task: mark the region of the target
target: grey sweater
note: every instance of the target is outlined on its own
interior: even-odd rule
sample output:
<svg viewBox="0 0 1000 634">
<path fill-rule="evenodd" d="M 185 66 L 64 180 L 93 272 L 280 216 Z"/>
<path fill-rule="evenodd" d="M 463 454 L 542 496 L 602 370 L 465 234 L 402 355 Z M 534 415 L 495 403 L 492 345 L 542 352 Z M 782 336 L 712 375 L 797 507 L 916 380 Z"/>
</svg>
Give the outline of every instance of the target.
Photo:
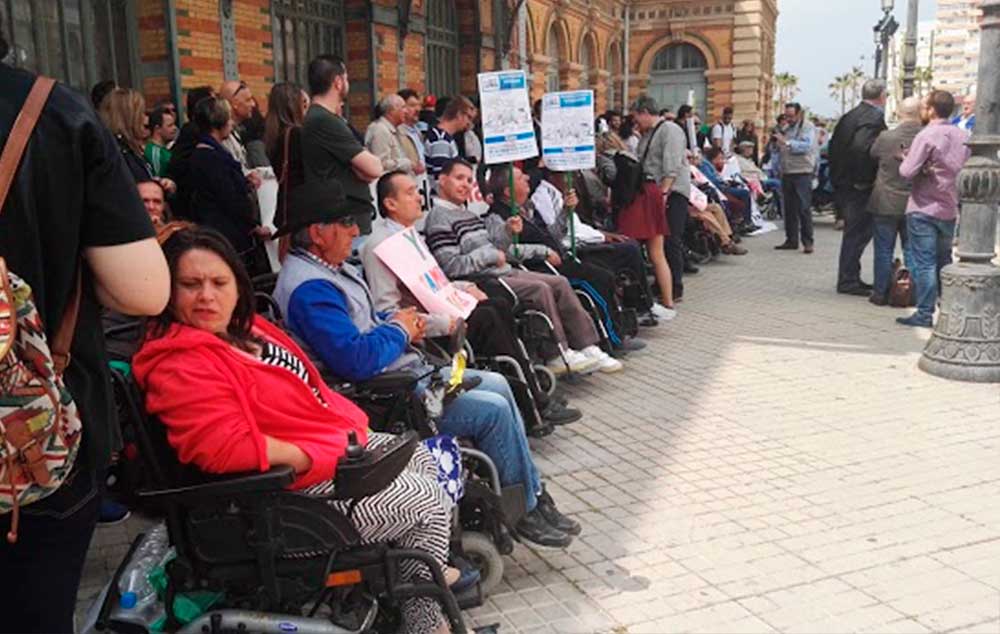
<svg viewBox="0 0 1000 634">
<path fill-rule="evenodd" d="M 499 250 L 505 252 L 508 259 L 544 259 L 549 253 L 547 246 L 532 244 L 518 244 L 516 251 L 504 220 L 493 214 L 481 218 L 464 207 L 438 199 L 426 218 L 425 231 L 427 245 L 447 276 L 453 279 L 480 274 L 499 276 L 507 274 L 511 269 L 510 265 L 497 266 Z"/>
<path fill-rule="evenodd" d="M 680 126 L 670 121 L 663 121 L 662 124 L 647 131 L 640 140 L 636 153 L 642 163 L 644 175 L 659 185 L 665 178 L 673 178 L 671 192 L 676 192 L 686 198 L 690 198 L 691 180 L 690 170 L 686 152 L 686 138 Z"/>
</svg>

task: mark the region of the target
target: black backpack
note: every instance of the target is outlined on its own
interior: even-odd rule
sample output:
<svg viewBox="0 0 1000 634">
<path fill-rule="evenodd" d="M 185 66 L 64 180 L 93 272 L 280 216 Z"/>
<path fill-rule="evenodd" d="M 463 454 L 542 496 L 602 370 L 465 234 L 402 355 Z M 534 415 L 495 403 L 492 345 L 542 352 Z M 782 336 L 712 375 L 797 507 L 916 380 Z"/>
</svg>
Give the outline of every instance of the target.
<svg viewBox="0 0 1000 634">
<path fill-rule="evenodd" d="M 611 198 L 613 209 L 617 212 L 625 208 L 633 202 L 642 189 L 645 180 L 642 167 L 656 134 L 665 121 L 664 119 L 655 127 L 646 148 L 643 153 L 641 160 L 637 161 L 623 152 L 615 153 L 614 160 L 616 171 L 616 175 L 611 187 Z"/>
</svg>

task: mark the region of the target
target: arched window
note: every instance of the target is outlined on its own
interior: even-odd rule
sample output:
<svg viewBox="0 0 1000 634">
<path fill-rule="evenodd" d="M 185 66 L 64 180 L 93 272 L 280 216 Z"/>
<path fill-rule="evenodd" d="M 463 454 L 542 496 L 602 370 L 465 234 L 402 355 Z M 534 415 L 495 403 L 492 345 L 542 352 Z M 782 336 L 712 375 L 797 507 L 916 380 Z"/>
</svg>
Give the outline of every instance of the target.
<svg viewBox="0 0 1000 634">
<path fill-rule="evenodd" d="M 705 73 L 708 67 L 705 57 L 700 50 L 691 44 L 682 43 L 667 45 L 658 51 L 652 63 L 648 92 L 657 102 L 660 107 L 675 110 L 681 105 L 690 103 L 695 110 L 704 113 L 706 104 L 707 88 Z"/>
<path fill-rule="evenodd" d="M 333 54 L 343 57 L 343 0 L 318 0 L 308 3 L 303 3 L 296 0 L 271 0 L 275 78 L 279 81 L 293 81 L 305 86 L 307 82 L 307 68 L 310 61 L 320 54 Z"/>
<path fill-rule="evenodd" d="M 426 46 L 426 83 L 428 93 L 440 96 L 453 96 L 459 94 L 460 76 L 460 67 L 459 28 L 455 0 L 427 0 L 425 7 L 427 19 Z"/>
<path fill-rule="evenodd" d="M 552 92 L 559 91 L 561 86 L 560 82 L 559 69 L 562 62 L 561 48 L 559 42 L 559 36 L 554 24 L 550 26 L 546 39 L 546 54 L 549 59 L 549 65 L 546 72 L 546 92 Z"/>
<path fill-rule="evenodd" d="M 112 79 L 120 86 L 141 89 L 142 79 L 139 75 L 136 12 L 135 3 L 124 0 L 8 0 L 0 4 L 0 21 L 4 30 L 3 34 L 11 49 L 7 62 L 15 66 L 53 77 L 76 88 L 87 91 L 97 81 Z"/>
<path fill-rule="evenodd" d="M 610 75 L 607 90 L 607 105 L 608 109 L 616 109 L 619 105 L 619 99 L 622 95 L 623 91 L 620 84 L 623 62 L 621 50 L 617 42 L 608 47 L 606 63 L 606 68 Z"/>
<path fill-rule="evenodd" d="M 694 46 L 689 44 L 668 45 L 659 51 L 654 59 L 652 67 L 652 71 L 678 71 L 685 70 L 706 69 L 707 65 L 704 55 Z"/>
<path fill-rule="evenodd" d="M 592 87 L 592 74 L 595 69 L 593 38 L 588 34 L 583 39 L 580 52 L 580 63 L 582 67 L 580 74 L 579 88 L 586 89 Z"/>
</svg>

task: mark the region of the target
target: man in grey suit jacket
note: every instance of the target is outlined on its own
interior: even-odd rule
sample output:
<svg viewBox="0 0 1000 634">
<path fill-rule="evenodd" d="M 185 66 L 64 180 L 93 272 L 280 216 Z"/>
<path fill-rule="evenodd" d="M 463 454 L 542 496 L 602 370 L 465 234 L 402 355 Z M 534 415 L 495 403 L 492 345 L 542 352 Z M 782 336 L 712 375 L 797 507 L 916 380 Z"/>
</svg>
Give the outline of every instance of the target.
<svg viewBox="0 0 1000 634">
<path fill-rule="evenodd" d="M 877 138 L 870 151 L 871 157 L 878 162 L 878 169 L 873 189 L 866 209 L 873 217 L 874 255 L 873 259 L 874 285 L 869 301 L 877 305 L 884 305 L 888 302 L 896 237 L 898 233 L 904 252 L 907 241 L 905 212 L 908 197 L 912 187 L 910 182 L 899 175 L 899 167 L 902 161 L 902 153 L 909 148 L 913 140 L 923 127 L 920 116 L 921 103 L 918 97 L 913 96 L 906 99 L 900 104 L 898 112 L 902 122 L 895 128 L 884 132 Z"/>
</svg>

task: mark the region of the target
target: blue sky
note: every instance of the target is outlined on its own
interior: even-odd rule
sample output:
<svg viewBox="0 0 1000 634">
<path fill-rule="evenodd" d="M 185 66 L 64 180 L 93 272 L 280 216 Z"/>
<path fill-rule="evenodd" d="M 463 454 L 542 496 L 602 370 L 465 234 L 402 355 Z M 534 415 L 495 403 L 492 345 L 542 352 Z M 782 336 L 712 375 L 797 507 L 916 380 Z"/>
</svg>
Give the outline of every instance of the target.
<svg viewBox="0 0 1000 634">
<path fill-rule="evenodd" d="M 832 116 L 838 114 L 839 106 L 829 94 L 827 87 L 834 77 L 860 64 L 869 75 L 873 72 L 874 45 L 872 28 L 881 17 L 881 0 L 778 0 L 779 13 L 777 33 L 775 73 L 788 72 L 798 76 L 800 92 L 796 98 L 817 114 Z M 919 0 L 919 19 L 923 21 L 934 17 L 937 0 Z M 897 37 L 901 37 L 905 28 L 907 0 L 895 0 L 895 18 L 901 24 Z"/>
</svg>

